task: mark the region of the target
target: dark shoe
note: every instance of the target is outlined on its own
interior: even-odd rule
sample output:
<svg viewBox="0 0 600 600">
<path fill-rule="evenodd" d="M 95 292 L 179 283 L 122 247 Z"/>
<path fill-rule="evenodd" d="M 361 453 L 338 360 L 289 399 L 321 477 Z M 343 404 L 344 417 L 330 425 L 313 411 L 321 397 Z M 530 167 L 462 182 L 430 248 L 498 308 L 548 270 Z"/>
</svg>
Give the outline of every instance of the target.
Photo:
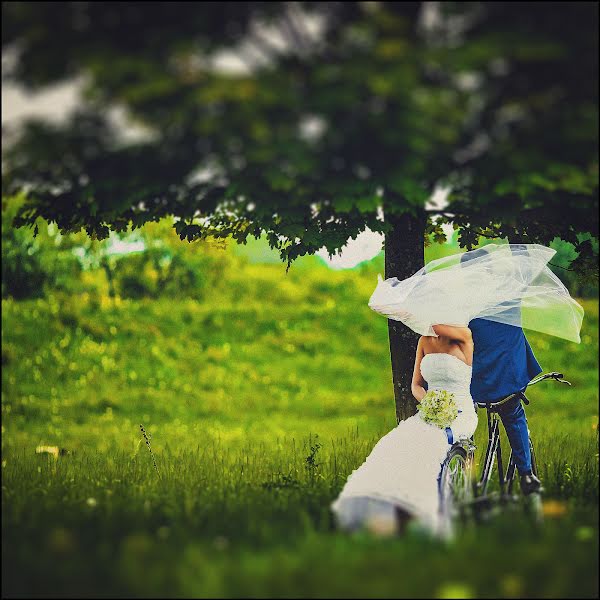
<svg viewBox="0 0 600 600">
<path fill-rule="evenodd" d="M 396 533 L 401 536 L 405 534 L 408 525 L 412 520 L 412 515 L 400 507 L 396 506 L 395 508 L 396 524 Z"/>
<path fill-rule="evenodd" d="M 529 495 L 529 494 L 542 491 L 541 481 L 532 473 L 520 475 L 520 485 L 523 495 Z"/>
</svg>

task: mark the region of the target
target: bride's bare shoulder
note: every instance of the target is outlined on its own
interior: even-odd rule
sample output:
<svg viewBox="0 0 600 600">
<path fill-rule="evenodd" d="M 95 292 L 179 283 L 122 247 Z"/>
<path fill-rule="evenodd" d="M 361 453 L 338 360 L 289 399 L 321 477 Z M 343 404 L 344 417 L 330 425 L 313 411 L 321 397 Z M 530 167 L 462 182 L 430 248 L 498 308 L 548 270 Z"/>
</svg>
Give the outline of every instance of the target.
<svg viewBox="0 0 600 600">
<path fill-rule="evenodd" d="M 421 336 L 419 339 L 418 344 L 425 352 L 432 347 L 433 344 L 435 343 L 436 337 L 432 336 Z"/>
</svg>

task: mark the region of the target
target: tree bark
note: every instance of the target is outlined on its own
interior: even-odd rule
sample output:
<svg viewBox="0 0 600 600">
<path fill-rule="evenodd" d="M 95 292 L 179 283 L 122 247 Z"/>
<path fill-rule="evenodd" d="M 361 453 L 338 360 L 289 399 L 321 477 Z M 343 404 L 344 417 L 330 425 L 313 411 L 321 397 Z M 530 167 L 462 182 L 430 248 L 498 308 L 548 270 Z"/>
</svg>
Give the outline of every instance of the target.
<svg viewBox="0 0 600 600">
<path fill-rule="evenodd" d="M 386 221 L 391 223 L 393 228 L 385 236 L 385 278 L 397 277 L 400 281 L 408 277 L 424 266 L 424 233 L 426 222 L 426 216 L 423 211 L 416 216 L 407 213 L 399 216 L 393 215 L 385 215 Z M 388 324 L 388 329 L 395 403 L 397 421 L 404 420 L 416 413 L 416 402 L 411 392 L 411 384 L 416 347 L 419 335 L 400 322 L 389 319 Z"/>
<path fill-rule="evenodd" d="M 105 271 L 107 278 L 109 290 L 109 298 L 116 298 L 116 292 L 114 282 L 113 271 L 106 257 L 101 260 L 101 266 Z"/>
</svg>

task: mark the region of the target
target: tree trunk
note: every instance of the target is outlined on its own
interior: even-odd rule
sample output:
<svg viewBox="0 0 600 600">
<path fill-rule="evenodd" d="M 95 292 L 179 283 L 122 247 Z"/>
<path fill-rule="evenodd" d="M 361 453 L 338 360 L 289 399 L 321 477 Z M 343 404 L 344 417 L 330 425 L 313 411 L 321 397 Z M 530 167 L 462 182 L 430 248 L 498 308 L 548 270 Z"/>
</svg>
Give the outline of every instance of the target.
<svg viewBox="0 0 600 600">
<path fill-rule="evenodd" d="M 416 216 L 409 214 L 385 216 L 386 221 L 391 223 L 393 228 L 385 237 L 385 278 L 397 277 L 400 281 L 408 277 L 424 266 L 424 232 L 426 221 L 426 216 L 424 212 Z M 389 319 L 388 328 L 393 382 L 397 421 L 403 420 L 416 413 L 416 402 L 411 392 L 411 384 L 416 346 L 420 336 L 400 322 Z"/>
<path fill-rule="evenodd" d="M 113 270 L 105 256 L 101 261 L 101 265 L 105 272 L 107 277 L 109 292 L 109 298 L 116 298 L 116 292 L 114 283 Z"/>
</svg>

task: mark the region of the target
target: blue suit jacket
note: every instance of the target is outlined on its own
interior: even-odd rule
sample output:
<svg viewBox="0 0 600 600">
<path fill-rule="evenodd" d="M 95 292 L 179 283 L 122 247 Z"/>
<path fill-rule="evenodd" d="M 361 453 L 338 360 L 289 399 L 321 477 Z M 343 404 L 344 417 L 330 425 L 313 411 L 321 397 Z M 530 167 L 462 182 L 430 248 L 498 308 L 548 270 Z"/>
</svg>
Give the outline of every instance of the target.
<svg viewBox="0 0 600 600">
<path fill-rule="evenodd" d="M 475 319 L 468 323 L 473 335 L 474 349 L 471 388 L 471 395 L 475 401 L 488 402 L 494 401 L 521 390 L 542 370 L 521 328 L 516 326 L 496 322 L 485 319 Z"/>
</svg>

